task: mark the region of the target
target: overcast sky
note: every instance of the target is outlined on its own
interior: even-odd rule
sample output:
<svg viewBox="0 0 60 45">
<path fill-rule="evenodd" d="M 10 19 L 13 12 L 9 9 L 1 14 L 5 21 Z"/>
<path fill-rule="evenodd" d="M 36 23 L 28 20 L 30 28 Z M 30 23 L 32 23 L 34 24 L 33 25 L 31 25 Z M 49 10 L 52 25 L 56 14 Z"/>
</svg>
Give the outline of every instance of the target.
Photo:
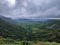
<svg viewBox="0 0 60 45">
<path fill-rule="evenodd" d="M 0 15 L 1 15 L 15 19 L 18 18 L 28 18 L 32 19 L 41 18 L 60 18 L 60 0 L 0 0 Z"/>
</svg>

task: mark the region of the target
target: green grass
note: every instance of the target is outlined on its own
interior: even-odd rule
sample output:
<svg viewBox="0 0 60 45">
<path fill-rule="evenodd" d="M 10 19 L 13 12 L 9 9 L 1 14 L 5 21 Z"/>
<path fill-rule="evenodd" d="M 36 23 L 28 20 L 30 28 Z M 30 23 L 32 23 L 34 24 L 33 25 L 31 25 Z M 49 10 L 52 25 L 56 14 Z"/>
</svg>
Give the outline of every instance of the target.
<svg viewBox="0 0 60 45">
<path fill-rule="evenodd" d="M 60 45 L 60 43 L 52 42 L 38 42 L 38 43 L 34 45 Z"/>
<path fill-rule="evenodd" d="M 60 43 L 52 42 L 39 42 L 35 43 L 31 43 L 30 45 L 60 45 Z M 4 43 L 0 44 L 1 45 L 22 45 L 22 44 L 21 40 L 19 43 L 18 41 L 15 43 Z"/>
<path fill-rule="evenodd" d="M 36 45 L 60 45 L 60 44 L 48 43 L 50 44 L 44 43 L 41 43 L 37 44 L 33 44 Z M 1 45 L 22 45 L 20 44 L 0 44 Z"/>
<path fill-rule="evenodd" d="M 17 41 L 10 39 L 0 38 L 0 45 L 21 45 L 25 42 L 28 42 L 29 44 L 30 45 L 60 45 L 60 43 L 52 42 L 44 42 L 38 41 L 34 42 L 32 41 Z"/>
</svg>

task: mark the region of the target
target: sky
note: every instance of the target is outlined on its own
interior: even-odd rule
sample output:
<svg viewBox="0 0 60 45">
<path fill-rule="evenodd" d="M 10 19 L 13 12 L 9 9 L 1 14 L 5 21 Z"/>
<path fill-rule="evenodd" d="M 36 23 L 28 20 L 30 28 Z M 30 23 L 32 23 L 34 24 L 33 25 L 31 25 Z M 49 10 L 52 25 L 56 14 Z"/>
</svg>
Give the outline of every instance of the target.
<svg viewBox="0 0 60 45">
<path fill-rule="evenodd" d="M 60 17 L 60 0 L 0 0 L 0 15 L 3 16 L 8 17 L 13 19 L 22 18 L 36 19 L 43 18 L 47 18 L 45 19 L 49 18 L 51 19 L 51 18 L 55 19 L 59 19 Z"/>
</svg>

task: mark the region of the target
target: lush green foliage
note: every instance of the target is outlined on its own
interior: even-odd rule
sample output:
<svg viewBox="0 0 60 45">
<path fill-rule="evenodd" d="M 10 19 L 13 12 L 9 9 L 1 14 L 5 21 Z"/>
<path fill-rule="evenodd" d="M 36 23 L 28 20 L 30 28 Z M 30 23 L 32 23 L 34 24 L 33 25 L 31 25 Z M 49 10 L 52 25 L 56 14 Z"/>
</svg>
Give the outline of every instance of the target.
<svg viewBox="0 0 60 45">
<path fill-rule="evenodd" d="M 4 37 L 5 38 L 10 38 L 16 40 L 22 40 L 35 41 L 45 41 L 56 42 L 60 42 L 60 23 L 59 25 L 60 21 L 60 20 L 56 20 L 48 21 L 36 24 L 35 23 L 33 24 L 22 24 L 18 25 L 17 23 L 15 24 L 10 23 L 5 21 L 5 20 L 0 19 L 0 36 Z"/>
<path fill-rule="evenodd" d="M 43 42 L 37 41 L 36 42 L 30 41 L 18 41 L 10 39 L 2 38 L 0 38 L 0 45 L 26 45 L 24 44 L 29 45 L 60 45 L 60 43 L 52 42 L 45 42 L 41 41 Z"/>
</svg>

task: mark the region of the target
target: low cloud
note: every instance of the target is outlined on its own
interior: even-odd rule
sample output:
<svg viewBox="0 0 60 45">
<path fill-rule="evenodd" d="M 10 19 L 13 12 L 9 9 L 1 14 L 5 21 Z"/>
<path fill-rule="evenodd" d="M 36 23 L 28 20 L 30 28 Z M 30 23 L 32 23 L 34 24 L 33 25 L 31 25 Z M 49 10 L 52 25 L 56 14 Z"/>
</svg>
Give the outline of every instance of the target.
<svg viewBox="0 0 60 45">
<path fill-rule="evenodd" d="M 33 19 L 36 18 L 34 19 L 39 18 L 60 18 L 60 0 L 12 0 L 14 1 L 10 0 L 0 0 L 0 15 L 1 15 L 12 18 L 16 19 L 17 18 L 28 18 Z"/>
</svg>

